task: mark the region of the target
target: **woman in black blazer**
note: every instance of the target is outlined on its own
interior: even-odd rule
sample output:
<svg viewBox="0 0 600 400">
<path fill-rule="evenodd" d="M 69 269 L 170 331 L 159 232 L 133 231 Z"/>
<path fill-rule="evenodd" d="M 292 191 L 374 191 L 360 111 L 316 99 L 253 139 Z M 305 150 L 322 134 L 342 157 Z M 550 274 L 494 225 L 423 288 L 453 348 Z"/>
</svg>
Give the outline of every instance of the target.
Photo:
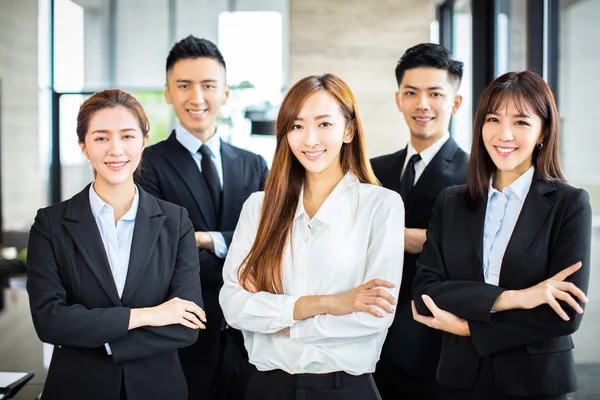
<svg viewBox="0 0 600 400">
<path fill-rule="evenodd" d="M 133 176 L 148 138 L 149 123 L 143 109 L 134 97 L 119 90 L 107 90 L 95 94 L 82 104 L 78 115 L 77 132 L 81 149 L 94 168 L 95 181 L 69 200 L 40 210 L 31 229 L 28 251 L 28 279 L 27 286 L 34 325 L 41 340 L 55 346 L 43 393 L 43 400 L 187 399 L 187 388 L 176 350 L 194 343 L 206 319 L 198 304 L 202 303 L 197 253 L 192 225 L 184 209 L 153 197 L 134 185 Z"/>
<path fill-rule="evenodd" d="M 438 198 L 427 233 L 427 242 L 417 264 L 417 273 L 413 285 L 415 304 L 413 311 L 416 320 L 432 327 L 445 331 L 437 375 L 438 382 L 447 388 L 443 398 L 472 399 L 566 399 L 566 393 L 578 389 L 571 336 L 580 326 L 589 281 L 591 237 L 591 208 L 588 194 L 565 183 L 558 159 L 558 115 L 553 96 L 548 86 L 538 74 L 527 72 L 509 73 L 496 79 L 483 94 L 476 114 L 467 185 L 446 189 Z"/>
</svg>

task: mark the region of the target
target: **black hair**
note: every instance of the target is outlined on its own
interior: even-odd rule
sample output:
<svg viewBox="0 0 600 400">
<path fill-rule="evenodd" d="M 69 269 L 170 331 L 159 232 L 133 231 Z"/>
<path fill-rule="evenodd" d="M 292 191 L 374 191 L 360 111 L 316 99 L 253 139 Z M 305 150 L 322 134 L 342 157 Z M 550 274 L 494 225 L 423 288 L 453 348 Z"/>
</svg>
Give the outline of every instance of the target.
<svg viewBox="0 0 600 400">
<path fill-rule="evenodd" d="M 175 44 L 170 51 L 166 63 L 166 71 L 169 72 L 177 62 L 183 59 L 210 58 L 217 61 L 226 71 L 226 63 L 218 47 L 212 42 L 206 39 L 195 37 L 190 35 Z"/>
<path fill-rule="evenodd" d="M 449 82 L 456 85 L 456 90 L 459 87 L 463 76 L 463 63 L 459 61 L 453 60 L 452 56 L 449 50 L 440 45 L 431 43 L 422 43 L 407 49 L 398 62 L 395 70 L 396 80 L 399 87 L 407 70 L 423 67 L 428 68 L 433 68 L 447 71 Z"/>
</svg>

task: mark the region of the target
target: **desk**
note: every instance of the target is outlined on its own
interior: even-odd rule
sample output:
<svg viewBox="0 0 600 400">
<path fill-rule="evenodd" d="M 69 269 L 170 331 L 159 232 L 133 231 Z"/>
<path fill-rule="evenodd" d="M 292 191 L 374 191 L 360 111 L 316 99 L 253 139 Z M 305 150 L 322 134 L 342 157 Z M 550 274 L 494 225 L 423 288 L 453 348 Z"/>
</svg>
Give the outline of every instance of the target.
<svg viewBox="0 0 600 400">
<path fill-rule="evenodd" d="M 29 381 L 13 399 L 18 400 L 34 400 L 42 390 L 46 375 L 43 365 L 43 354 L 42 343 L 38 338 L 33 325 L 30 312 L 28 296 L 25 290 L 0 289 L 0 293 L 3 297 L 5 306 L 0 313 L 0 356 L 0 371 L 21 371 L 34 372 L 35 376 Z"/>
</svg>

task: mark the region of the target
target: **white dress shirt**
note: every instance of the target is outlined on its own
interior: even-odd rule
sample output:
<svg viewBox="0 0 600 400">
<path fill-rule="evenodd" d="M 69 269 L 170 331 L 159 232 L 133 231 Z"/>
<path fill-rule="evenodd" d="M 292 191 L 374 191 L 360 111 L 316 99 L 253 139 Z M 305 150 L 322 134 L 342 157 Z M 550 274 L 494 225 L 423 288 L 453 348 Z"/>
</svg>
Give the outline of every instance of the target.
<svg viewBox="0 0 600 400">
<path fill-rule="evenodd" d="M 501 192 L 492 187 L 493 175 L 490 180 L 484 227 L 483 250 L 483 266 L 485 283 L 498 286 L 503 258 L 531 185 L 535 168 L 532 166 L 516 180 L 510 185 L 505 188 Z"/>
<path fill-rule="evenodd" d="M 221 187 L 223 187 L 223 171 L 221 153 L 221 140 L 217 132 L 204 143 L 199 139 L 180 125 L 178 125 L 175 130 L 176 139 L 189 151 L 197 165 L 198 169 L 202 171 L 201 166 L 202 154 L 198 151 L 203 143 L 210 149 L 212 160 L 215 166 Z M 214 254 L 220 258 L 225 258 L 228 250 L 224 236 L 219 232 L 208 232 L 213 240 L 214 248 Z"/>
<path fill-rule="evenodd" d="M 404 165 L 402 171 L 403 174 L 406 170 L 407 165 L 410 159 L 413 155 L 418 154 L 421 156 L 421 160 L 415 162 L 415 175 L 414 184 L 416 184 L 418 180 L 424 171 L 427 166 L 447 141 L 451 137 L 447 131 L 443 136 L 426 149 L 419 153 L 414 148 L 410 142 L 407 147 L 407 152 Z"/>
<path fill-rule="evenodd" d="M 404 231 L 404 208 L 400 196 L 395 192 L 377 186 L 361 183 L 352 173 L 347 173 L 335 188 L 311 220 L 306 213 L 301 192 L 292 225 L 291 244 L 285 250 L 283 261 L 283 280 L 284 294 L 273 294 L 266 292 L 252 293 L 243 289 L 238 282 L 238 269 L 254 242 L 265 192 L 254 193 L 244 205 L 223 270 L 224 284 L 220 294 L 220 301 L 226 321 L 233 327 L 242 330 L 250 362 L 262 371 L 279 369 L 291 374 L 343 371 L 355 375 L 373 372 L 389 327 L 395 315 L 382 311 L 384 318 L 378 318 L 362 311 L 341 316 L 323 314 L 300 321 L 293 320 L 294 304 L 301 296 L 335 294 L 346 292 L 374 278 L 388 280 L 397 286 L 388 291 L 397 299 L 402 276 Z M 290 337 L 275 333 L 290 326 Z"/>
</svg>

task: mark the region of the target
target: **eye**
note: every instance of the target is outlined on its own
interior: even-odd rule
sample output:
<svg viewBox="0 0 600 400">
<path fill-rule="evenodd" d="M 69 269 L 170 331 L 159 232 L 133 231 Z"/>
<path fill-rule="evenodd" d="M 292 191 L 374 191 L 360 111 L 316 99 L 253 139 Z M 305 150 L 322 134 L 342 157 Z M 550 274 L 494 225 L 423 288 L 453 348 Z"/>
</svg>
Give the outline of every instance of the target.
<svg viewBox="0 0 600 400">
<path fill-rule="evenodd" d="M 178 88 L 183 89 L 188 89 L 189 87 L 189 85 L 187 84 L 182 84 L 178 85 Z"/>
<path fill-rule="evenodd" d="M 105 137 L 97 137 L 93 140 L 96 141 L 104 141 L 109 140 Z"/>
<path fill-rule="evenodd" d="M 294 124 L 296 125 L 293 125 L 291 129 L 292 131 L 295 130 L 302 129 L 302 126 L 298 124 Z"/>
<path fill-rule="evenodd" d="M 488 117 L 486 120 L 486 122 L 499 122 L 499 120 L 495 117 Z"/>
<path fill-rule="evenodd" d="M 443 97 L 443 94 L 436 92 L 435 92 L 430 95 L 433 97 Z"/>
<path fill-rule="evenodd" d="M 319 124 L 319 126 L 328 127 L 333 125 L 329 122 L 321 122 L 323 123 Z"/>
<path fill-rule="evenodd" d="M 529 123 L 528 123 L 524 121 L 516 121 L 515 123 L 516 125 L 525 126 L 530 126 Z"/>
<path fill-rule="evenodd" d="M 407 96 L 411 96 L 415 95 L 415 92 L 413 91 L 406 91 L 405 94 Z"/>
<path fill-rule="evenodd" d="M 202 87 L 206 90 L 210 90 L 215 89 L 215 85 L 211 84 L 207 84 Z"/>
<path fill-rule="evenodd" d="M 123 136 L 123 139 L 135 139 L 135 135 L 129 134 L 127 134 Z"/>
</svg>

